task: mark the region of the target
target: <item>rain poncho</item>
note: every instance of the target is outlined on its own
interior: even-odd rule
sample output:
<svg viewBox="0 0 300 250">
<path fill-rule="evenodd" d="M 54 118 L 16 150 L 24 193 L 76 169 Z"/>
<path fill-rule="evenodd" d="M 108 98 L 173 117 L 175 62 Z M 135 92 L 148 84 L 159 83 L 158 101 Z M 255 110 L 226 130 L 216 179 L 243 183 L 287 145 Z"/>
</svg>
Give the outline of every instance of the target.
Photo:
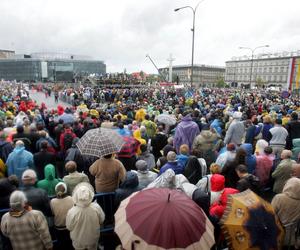
<svg viewBox="0 0 300 250">
<path fill-rule="evenodd" d="M 8 168 L 8 176 L 12 175 L 16 175 L 20 182 L 23 173 L 26 169 L 34 167 L 33 156 L 29 151 L 25 150 L 25 146 L 17 146 L 13 151 L 8 157 L 6 164 Z"/>
<path fill-rule="evenodd" d="M 101 207 L 96 203 L 92 202 L 94 195 L 94 189 L 90 184 L 86 183 L 79 183 L 75 188 L 72 196 L 75 206 L 69 210 L 66 219 L 66 227 L 70 232 L 70 236 L 72 240 L 74 248 L 87 249 L 92 249 L 92 247 L 97 248 L 97 244 L 99 240 L 100 234 L 100 226 L 104 221 L 105 215 Z"/>
<path fill-rule="evenodd" d="M 44 189 L 48 194 L 50 196 L 56 195 L 55 194 L 55 187 L 59 182 L 59 180 L 55 178 L 55 167 L 51 164 L 49 164 L 45 166 L 44 171 L 45 179 L 40 181 L 37 183 L 37 187 Z"/>
</svg>

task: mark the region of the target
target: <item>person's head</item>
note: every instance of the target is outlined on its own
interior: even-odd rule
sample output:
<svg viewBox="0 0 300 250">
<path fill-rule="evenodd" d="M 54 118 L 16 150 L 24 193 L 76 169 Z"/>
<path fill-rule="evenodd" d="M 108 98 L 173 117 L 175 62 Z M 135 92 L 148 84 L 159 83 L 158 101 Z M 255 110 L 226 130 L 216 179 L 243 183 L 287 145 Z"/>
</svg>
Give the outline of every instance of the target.
<svg viewBox="0 0 300 250">
<path fill-rule="evenodd" d="M 18 149 L 19 148 L 24 147 L 24 142 L 20 140 L 18 140 L 15 145 Z"/>
<path fill-rule="evenodd" d="M 12 127 L 13 125 L 13 120 L 9 119 L 7 119 L 6 123 L 7 127 Z"/>
<path fill-rule="evenodd" d="M 65 164 L 65 168 L 68 173 L 74 173 L 77 169 L 77 163 L 74 161 L 69 161 Z"/>
<path fill-rule="evenodd" d="M 147 120 L 151 119 L 150 118 L 150 117 L 147 113 L 145 116 L 146 121 Z"/>
<path fill-rule="evenodd" d="M 286 159 L 290 159 L 292 156 L 292 151 L 288 150 L 283 150 L 281 154 L 281 159 L 284 159 L 282 160 Z"/>
<path fill-rule="evenodd" d="M 226 148 L 227 150 L 228 151 L 232 151 L 230 152 L 235 151 L 236 147 L 234 143 L 229 143 Z"/>
<path fill-rule="evenodd" d="M 300 178 L 300 164 L 296 163 L 292 165 L 292 177 L 295 177 Z"/>
<path fill-rule="evenodd" d="M 67 187 L 65 183 L 61 182 L 59 182 L 55 187 L 55 191 L 57 198 L 63 198 L 67 193 Z"/>
<path fill-rule="evenodd" d="M 245 149 L 241 148 L 238 148 L 236 152 L 236 154 L 235 159 L 236 163 L 241 164 L 245 164 L 247 152 L 246 153 Z"/>
<path fill-rule="evenodd" d="M 167 157 L 167 154 L 171 151 L 175 151 L 174 147 L 170 145 L 166 145 L 163 149 L 163 156 L 166 157 Z"/>
<path fill-rule="evenodd" d="M 221 172 L 221 168 L 218 164 L 214 163 L 213 162 L 210 166 L 210 170 L 211 174 L 219 174 Z"/>
<path fill-rule="evenodd" d="M 39 133 L 40 137 L 45 138 L 46 138 L 47 134 L 47 132 L 43 130 L 41 131 L 39 131 Z"/>
<path fill-rule="evenodd" d="M 37 130 L 36 126 L 33 122 L 32 124 L 30 124 L 29 128 L 31 133 L 35 133 Z"/>
<path fill-rule="evenodd" d="M 28 185 L 33 185 L 35 184 L 37 180 L 37 176 L 35 171 L 31 169 L 28 169 L 24 171 L 22 175 L 22 182 L 25 186 Z"/>
<path fill-rule="evenodd" d="M 298 113 L 296 112 L 292 112 L 291 117 L 292 120 L 298 120 Z"/>
<path fill-rule="evenodd" d="M 147 151 L 147 145 L 145 144 L 141 144 L 140 147 L 141 152 L 143 153 Z"/>
<path fill-rule="evenodd" d="M 211 191 L 214 192 L 219 192 L 223 190 L 225 186 L 225 177 L 223 175 L 217 174 L 213 174 L 211 177 L 210 181 L 211 185 Z"/>
<path fill-rule="evenodd" d="M 17 131 L 17 133 L 23 133 L 24 131 L 24 130 L 23 126 L 20 125 L 16 127 L 18 128 L 16 129 Z"/>
<path fill-rule="evenodd" d="M 146 127 L 145 126 L 141 126 L 140 129 L 141 134 L 147 133 L 146 132 Z"/>
<path fill-rule="evenodd" d="M 11 210 L 14 211 L 20 212 L 24 210 L 25 206 L 26 206 L 27 200 L 25 193 L 21 191 L 15 190 L 10 196 L 10 197 L 9 201 Z"/>
<path fill-rule="evenodd" d="M 143 160 L 138 160 L 135 164 L 136 167 L 138 171 L 144 173 L 149 171 L 147 171 L 148 169 L 147 162 Z"/>
<path fill-rule="evenodd" d="M 246 174 L 248 174 L 247 166 L 243 164 L 239 164 L 241 165 L 236 166 L 235 170 L 237 174 L 240 178 L 244 176 Z"/>
<path fill-rule="evenodd" d="M 173 151 L 169 151 L 167 155 L 167 161 L 170 162 L 176 162 L 176 153 Z"/>
<path fill-rule="evenodd" d="M 272 147 L 268 146 L 264 149 L 264 153 L 267 155 L 269 155 L 273 153 L 273 151 Z"/>
<path fill-rule="evenodd" d="M 17 176 L 15 175 L 11 175 L 8 177 L 8 181 L 9 181 L 11 185 L 15 186 L 17 189 L 19 186 L 19 181 Z"/>
<path fill-rule="evenodd" d="M 123 123 L 119 123 L 118 126 L 119 129 L 124 129 L 124 124 Z"/>
<path fill-rule="evenodd" d="M 106 159 L 111 159 L 113 155 L 114 154 L 109 154 L 102 157 Z"/>
<path fill-rule="evenodd" d="M 73 201 L 76 206 L 84 208 L 84 207 L 88 207 L 92 202 L 94 195 L 94 189 L 91 184 L 84 182 L 80 183 L 74 188 L 72 195 Z"/>
<path fill-rule="evenodd" d="M 44 151 L 48 149 L 48 142 L 45 140 L 41 142 L 41 150 L 42 150 Z"/>
<path fill-rule="evenodd" d="M 169 137 L 167 140 L 168 144 L 172 146 L 173 146 L 174 139 L 172 138 L 174 137 Z"/>
<path fill-rule="evenodd" d="M 267 115 L 263 117 L 263 123 L 271 123 L 272 121 L 271 116 L 269 115 Z"/>
<path fill-rule="evenodd" d="M 66 129 L 66 130 L 71 128 L 70 124 L 66 123 L 65 125 L 64 123 L 64 129 Z"/>
<path fill-rule="evenodd" d="M 179 151 L 180 154 L 187 155 L 189 154 L 189 146 L 186 144 L 184 144 L 180 146 Z"/>
<path fill-rule="evenodd" d="M 280 125 L 282 125 L 282 119 L 278 118 L 275 120 L 275 124 Z"/>
</svg>

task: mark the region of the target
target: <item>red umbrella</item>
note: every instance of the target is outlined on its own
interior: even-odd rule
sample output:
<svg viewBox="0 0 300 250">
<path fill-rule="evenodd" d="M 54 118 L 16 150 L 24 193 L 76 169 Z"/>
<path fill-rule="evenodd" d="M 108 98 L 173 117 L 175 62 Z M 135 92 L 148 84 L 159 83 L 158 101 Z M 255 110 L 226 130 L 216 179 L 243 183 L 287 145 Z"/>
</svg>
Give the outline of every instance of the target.
<svg viewBox="0 0 300 250">
<path fill-rule="evenodd" d="M 140 143 L 139 141 L 132 137 L 128 136 L 123 136 L 123 139 L 125 143 L 122 147 L 118 154 L 116 155 L 119 157 L 126 158 L 130 158 L 135 155 L 139 147 Z"/>
<path fill-rule="evenodd" d="M 214 243 L 214 238 L 213 227 L 203 211 L 198 205 L 182 192 L 163 188 L 154 188 L 141 191 L 132 195 L 123 201 L 115 215 L 115 219 L 116 223 L 115 230 L 121 241 L 124 249 L 131 249 L 133 245 L 137 249 L 210 249 Z"/>
</svg>

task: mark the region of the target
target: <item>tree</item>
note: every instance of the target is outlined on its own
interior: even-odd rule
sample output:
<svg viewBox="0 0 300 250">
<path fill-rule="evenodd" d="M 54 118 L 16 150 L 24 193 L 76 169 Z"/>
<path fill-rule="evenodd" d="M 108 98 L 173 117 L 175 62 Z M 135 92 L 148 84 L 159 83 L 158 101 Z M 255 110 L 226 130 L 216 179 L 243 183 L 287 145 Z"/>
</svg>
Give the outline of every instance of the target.
<svg viewBox="0 0 300 250">
<path fill-rule="evenodd" d="M 216 86 L 219 88 L 223 88 L 227 85 L 226 84 L 223 77 L 219 77 L 217 81 Z"/>
<path fill-rule="evenodd" d="M 260 77 L 259 76 L 256 80 L 256 85 L 258 88 L 262 88 L 266 82 Z"/>
</svg>

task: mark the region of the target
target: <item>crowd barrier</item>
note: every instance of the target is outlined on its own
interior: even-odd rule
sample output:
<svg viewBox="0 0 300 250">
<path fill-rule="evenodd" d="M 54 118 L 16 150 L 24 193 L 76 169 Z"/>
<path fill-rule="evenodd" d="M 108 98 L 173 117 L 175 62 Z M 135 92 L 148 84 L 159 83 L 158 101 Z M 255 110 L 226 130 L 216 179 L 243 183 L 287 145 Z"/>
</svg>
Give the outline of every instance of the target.
<svg viewBox="0 0 300 250">
<path fill-rule="evenodd" d="M 106 193 L 95 193 L 93 201 L 95 201 L 100 205 L 103 210 L 105 214 L 105 220 L 103 224 L 100 229 L 99 229 L 101 233 L 100 240 L 101 242 L 104 233 L 113 233 L 114 229 L 114 215 L 116 211 L 115 200 L 115 192 L 110 192 Z M 0 218 L 1 220 L 2 216 L 10 210 L 9 208 L 5 208 L 0 210 Z M 54 247 L 56 245 L 57 241 L 58 240 L 54 239 L 53 240 Z M 50 196 L 49 198 L 50 200 L 56 197 L 54 196 Z M 0 247 L 1 249 L 1 245 L 0 243 Z"/>
</svg>

